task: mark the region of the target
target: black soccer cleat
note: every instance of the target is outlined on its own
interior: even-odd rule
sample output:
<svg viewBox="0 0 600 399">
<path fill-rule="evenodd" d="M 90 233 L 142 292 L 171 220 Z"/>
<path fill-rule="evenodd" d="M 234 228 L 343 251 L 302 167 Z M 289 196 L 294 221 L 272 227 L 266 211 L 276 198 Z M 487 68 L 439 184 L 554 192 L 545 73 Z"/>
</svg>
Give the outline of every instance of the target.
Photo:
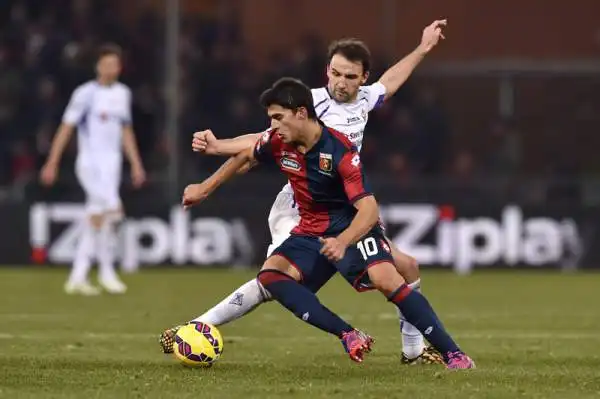
<svg viewBox="0 0 600 399">
<path fill-rule="evenodd" d="M 168 329 L 161 333 L 159 337 L 159 343 L 164 354 L 173 353 L 173 349 L 174 339 L 177 332 L 183 325 L 179 325 Z"/>
<path fill-rule="evenodd" d="M 441 354 L 431 346 L 427 346 L 423 351 L 417 358 L 409 359 L 403 352 L 401 362 L 402 364 L 411 365 L 417 365 L 426 364 L 424 365 L 437 364 L 444 365 L 446 364 Z"/>
</svg>

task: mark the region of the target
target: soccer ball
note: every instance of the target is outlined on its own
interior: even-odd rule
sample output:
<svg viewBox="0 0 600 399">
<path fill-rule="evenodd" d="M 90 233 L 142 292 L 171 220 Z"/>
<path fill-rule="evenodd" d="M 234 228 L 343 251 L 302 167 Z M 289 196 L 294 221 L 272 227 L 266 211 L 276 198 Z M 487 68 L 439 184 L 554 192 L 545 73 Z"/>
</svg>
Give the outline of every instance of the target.
<svg viewBox="0 0 600 399">
<path fill-rule="evenodd" d="M 191 367 L 210 367 L 221 356 L 223 349 L 223 341 L 220 333 L 216 327 L 206 323 L 198 322 L 192 322 L 180 328 L 174 337 L 173 350 L 174 355 L 183 365 Z"/>
</svg>

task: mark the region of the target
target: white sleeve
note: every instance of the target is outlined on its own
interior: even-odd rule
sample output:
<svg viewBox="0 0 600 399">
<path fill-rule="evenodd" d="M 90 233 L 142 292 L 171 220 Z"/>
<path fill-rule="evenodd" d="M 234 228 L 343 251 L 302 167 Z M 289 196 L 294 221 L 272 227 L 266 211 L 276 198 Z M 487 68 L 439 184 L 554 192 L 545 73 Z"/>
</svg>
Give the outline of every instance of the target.
<svg viewBox="0 0 600 399">
<path fill-rule="evenodd" d="M 63 115 L 62 121 L 67 124 L 76 125 L 80 123 L 85 114 L 89 109 L 91 105 L 92 94 L 91 92 L 92 88 L 85 86 L 79 86 L 73 93 Z"/>
<path fill-rule="evenodd" d="M 313 99 L 313 103 L 316 112 L 319 117 L 323 112 L 323 110 L 327 109 L 328 101 L 330 98 L 326 88 L 318 88 L 316 89 L 311 89 Z"/>
<path fill-rule="evenodd" d="M 132 94 L 130 89 L 126 87 L 125 94 L 125 108 L 124 110 L 122 122 L 123 126 L 131 125 L 132 123 L 132 114 L 131 110 L 132 98 Z"/>
<path fill-rule="evenodd" d="M 385 86 L 379 82 L 375 82 L 374 84 L 368 86 L 364 86 L 361 88 L 365 91 L 369 109 L 369 111 L 376 109 L 382 106 L 384 102 L 385 98 L 386 90 Z"/>
</svg>

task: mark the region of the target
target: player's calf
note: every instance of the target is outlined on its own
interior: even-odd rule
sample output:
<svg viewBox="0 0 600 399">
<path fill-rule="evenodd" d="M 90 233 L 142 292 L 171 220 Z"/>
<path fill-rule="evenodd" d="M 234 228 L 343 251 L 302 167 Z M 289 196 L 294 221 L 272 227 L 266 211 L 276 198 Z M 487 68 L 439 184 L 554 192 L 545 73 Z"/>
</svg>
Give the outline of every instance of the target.
<svg viewBox="0 0 600 399">
<path fill-rule="evenodd" d="M 409 322 L 425 335 L 429 341 L 443 356 L 448 368 L 473 368 L 474 364 L 471 359 L 462 352 L 447 332 L 428 302 L 420 293 L 411 289 L 397 272 L 391 263 L 384 262 L 368 269 L 369 277 L 374 286 L 386 296 L 388 300 L 396 305 Z"/>
<path fill-rule="evenodd" d="M 441 357 L 436 351 L 431 348 L 426 348 L 425 341 L 423 336 L 418 329 L 408 322 L 398 309 L 398 313 L 402 338 L 402 364 L 436 364 L 443 363 Z M 418 263 L 416 259 L 404 253 L 397 248 L 390 239 L 386 237 L 387 242 L 397 271 L 405 280 L 411 289 L 420 291 L 420 272 Z"/>
<path fill-rule="evenodd" d="M 341 338 L 343 334 L 354 330 L 355 329 L 321 304 L 315 294 L 287 274 L 275 269 L 262 269 L 258 275 L 258 279 L 263 286 L 268 290 L 274 299 L 290 311 L 297 317 L 307 323 Z"/>
</svg>

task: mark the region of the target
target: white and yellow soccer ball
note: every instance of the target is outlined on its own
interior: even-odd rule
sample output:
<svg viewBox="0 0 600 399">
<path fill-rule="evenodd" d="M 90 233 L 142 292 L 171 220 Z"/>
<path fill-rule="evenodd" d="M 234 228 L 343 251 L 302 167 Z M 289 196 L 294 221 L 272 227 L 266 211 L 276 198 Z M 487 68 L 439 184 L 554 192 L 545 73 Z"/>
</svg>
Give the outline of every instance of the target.
<svg viewBox="0 0 600 399">
<path fill-rule="evenodd" d="M 179 329 L 175 335 L 173 346 L 173 352 L 176 358 L 184 365 L 190 367 L 210 367 L 218 360 L 223 351 L 223 339 L 218 329 L 214 326 L 206 323 L 198 322 L 191 322 Z"/>
</svg>

